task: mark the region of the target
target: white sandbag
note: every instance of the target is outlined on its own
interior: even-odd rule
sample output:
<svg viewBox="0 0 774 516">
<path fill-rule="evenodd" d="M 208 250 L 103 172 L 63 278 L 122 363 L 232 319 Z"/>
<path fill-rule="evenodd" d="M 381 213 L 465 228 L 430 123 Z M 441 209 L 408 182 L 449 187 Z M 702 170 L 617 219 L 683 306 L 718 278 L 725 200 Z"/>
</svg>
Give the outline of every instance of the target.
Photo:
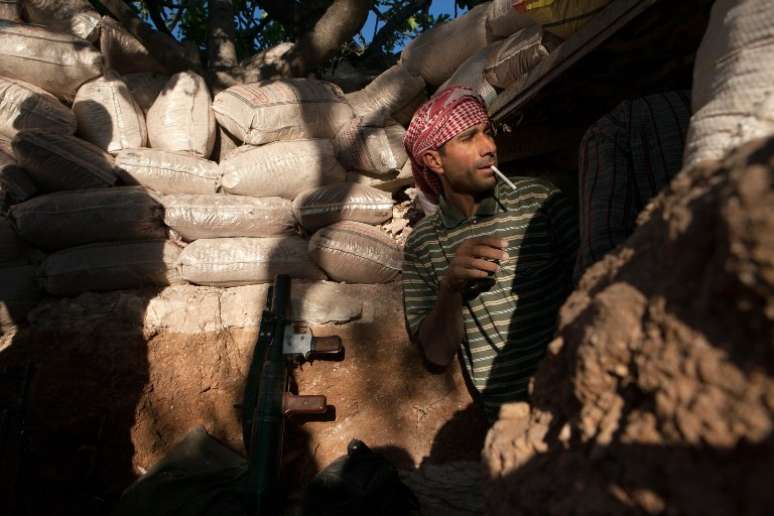
<svg viewBox="0 0 774 516">
<path fill-rule="evenodd" d="M 774 132 L 774 13 L 770 0 L 717 0 L 713 6 L 709 25 L 697 52 L 693 74 L 692 107 L 693 111 L 686 140 L 683 166 L 691 166 L 701 161 L 719 159 L 730 150 L 748 141 Z"/>
<path fill-rule="evenodd" d="M 13 141 L 13 149 L 19 165 L 25 169 L 41 191 L 72 190 L 86 188 L 110 186 L 116 182 L 117 178 L 112 156 L 97 147 L 74 136 L 53 134 L 37 130 L 18 132 Z"/>
<path fill-rule="evenodd" d="M 105 75 L 86 83 L 79 88 L 72 107 L 78 122 L 78 135 L 84 139 L 113 154 L 125 149 L 143 147 L 147 144 L 147 136 L 143 112 L 134 100 L 126 84 L 114 72 L 107 72 Z"/>
<path fill-rule="evenodd" d="M 100 33 L 100 16 L 87 0 L 23 0 L 23 6 L 26 17 L 31 23 L 42 25 L 53 31 L 69 33 L 91 42 L 96 42 Z"/>
<path fill-rule="evenodd" d="M 484 69 L 484 76 L 488 83 L 499 88 L 506 88 L 528 74 L 549 52 L 542 43 L 543 30 L 538 26 L 532 26 L 520 30 L 507 39 L 493 52 L 489 56 Z"/>
<path fill-rule="evenodd" d="M 277 196 L 292 200 L 301 192 L 313 188 L 343 181 L 345 177 L 345 172 L 336 159 L 331 141 L 317 139 L 313 140 L 280 141 L 258 147 L 244 146 L 234 151 L 219 165 L 222 173 L 221 186 L 225 192 L 241 195 L 249 195 L 259 197 L 270 197 Z"/>
<path fill-rule="evenodd" d="M 168 75 L 150 72 L 141 72 L 139 73 L 131 73 L 122 75 L 122 79 L 129 89 L 132 96 L 143 111 L 146 114 L 160 93 L 165 87 L 170 78 Z"/>
<path fill-rule="evenodd" d="M 76 129 L 76 119 L 72 112 L 55 97 L 41 88 L 25 82 L 0 76 L 0 134 L 6 138 L 12 139 L 18 131 L 28 129 L 41 129 L 49 132 L 63 134 L 73 134 Z"/>
<path fill-rule="evenodd" d="M 213 153 L 211 159 L 221 162 L 233 151 L 238 148 L 241 144 L 236 138 L 231 135 L 220 126 L 218 124 L 216 131 L 216 141 L 213 149 Z"/>
<path fill-rule="evenodd" d="M 358 170 L 368 172 L 375 175 L 388 175 L 401 169 L 407 158 L 407 155 L 402 141 L 405 134 L 403 127 L 393 122 L 385 127 L 383 118 L 372 115 L 365 118 L 356 118 L 338 134 L 333 142 L 339 162 L 347 170 Z"/>
<path fill-rule="evenodd" d="M 311 261 L 307 252 L 307 242 L 296 235 L 284 237 L 254 238 L 226 238 L 197 240 L 186 247 L 180 255 L 178 266 L 182 278 L 192 283 L 202 285 L 229 286 L 271 282 L 277 274 L 286 274 L 293 278 L 326 279 L 325 274 Z"/>
<path fill-rule="evenodd" d="M 152 286 L 164 286 L 181 282 L 175 266 L 180 253 L 180 248 L 172 242 L 165 240 L 147 240 L 149 241 L 99 243 L 63 250 L 48 256 L 43 265 L 43 284 L 46 291 L 56 296 L 70 296 L 89 291 L 106 291 L 138 288 Z"/>
<path fill-rule="evenodd" d="M 217 94 L 213 106 L 218 122 L 228 131 L 243 142 L 258 145 L 275 141 L 315 138 L 333 138 L 344 125 L 350 121 L 353 115 L 352 109 L 347 103 L 339 87 L 332 83 L 310 79 L 282 79 L 234 86 Z"/>
<path fill-rule="evenodd" d="M 163 223 L 163 208 L 152 193 L 140 187 L 114 187 L 108 188 L 58 192 L 37 197 L 12 207 L 10 213 L 20 236 L 40 249 L 57 250 L 96 242 L 159 239 L 167 237 L 167 233 Z"/>
<path fill-rule="evenodd" d="M 400 64 L 396 64 L 384 71 L 363 89 L 344 95 L 352 107 L 355 115 L 359 117 L 364 117 L 377 112 L 385 112 L 392 115 L 404 109 L 418 106 L 426 99 L 424 79 L 407 71 L 405 67 Z M 397 120 L 406 125 L 402 120 Z"/>
<path fill-rule="evenodd" d="M 475 7 L 462 16 L 448 22 L 442 23 L 421 34 L 406 45 L 401 54 L 400 62 L 412 74 L 419 75 L 427 82 L 435 86 L 439 85 L 446 81 L 466 59 L 483 48 L 487 45 L 486 28 L 487 4 L 482 4 Z"/>
<path fill-rule="evenodd" d="M 123 74 L 146 72 L 164 72 L 164 69 L 140 41 L 117 22 L 105 15 L 102 19 L 102 27 L 100 39 L 100 48 L 104 61 L 106 69 L 111 69 Z"/>
<path fill-rule="evenodd" d="M 152 147 L 169 151 L 191 152 L 202 157 L 210 157 L 215 139 L 215 118 L 211 106 L 211 97 L 206 83 L 202 77 L 192 72 L 181 72 L 172 76 L 147 113 L 147 125 L 149 140 Z"/>
<path fill-rule="evenodd" d="M 42 292 L 37 282 L 37 267 L 26 265 L 21 266 L 12 266 L 0 268 L 0 329 L 4 330 L 12 326 L 25 322 L 27 313 L 35 307 L 42 296 Z"/>
<path fill-rule="evenodd" d="M 414 184 L 411 161 L 407 160 L 401 170 L 388 176 L 372 177 L 362 173 L 356 172 L 347 172 L 346 182 L 369 186 L 387 192 L 394 193 L 407 186 Z"/>
<path fill-rule="evenodd" d="M 21 257 L 23 250 L 23 245 L 18 237 L 10 219 L 4 215 L 0 214 L 0 263 L 5 263 L 17 260 Z"/>
<path fill-rule="evenodd" d="M 15 159 L 11 156 L 0 150 L 0 190 L 7 203 L 12 204 L 25 201 L 37 194 L 37 188 L 25 170 L 17 164 Z"/>
<path fill-rule="evenodd" d="M 0 0 L 0 20 L 5 20 L 15 22 L 21 21 L 20 13 L 21 15 L 20 2 L 22 0 Z"/>
<path fill-rule="evenodd" d="M 309 241 L 309 254 L 317 265 L 326 272 L 331 279 L 351 283 L 384 283 L 394 280 L 400 271 L 402 264 L 402 249 L 391 237 L 375 227 L 362 223 L 350 221 L 343 221 L 323 228 L 316 232 Z"/>
<path fill-rule="evenodd" d="M 568 38 L 600 12 L 612 1 L 610 0 L 512 0 L 513 9 L 526 16 L 552 34 L 564 39 Z M 514 31 L 520 29 L 525 27 L 516 27 Z"/>
<path fill-rule="evenodd" d="M 518 10 L 513 6 L 513 0 L 492 0 L 489 4 L 486 18 L 486 22 L 487 37 L 488 41 L 495 41 L 507 38 L 518 30 L 531 26 L 537 25 L 537 22 L 528 16 L 524 11 Z"/>
<path fill-rule="evenodd" d="M 312 232 L 321 227 L 329 225 L 342 220 L 350 220 L 370 224 L 379 224 L 391 218 L 392 214 L 393 201 L 390 195 L 382 191 L 363 185 L 348 183 L 340 183 L 310 190 L 302 193 L 296 197 L 293 203 L 293 213 L 298 221 L 306 231 Z"/>
<path fill-rule="evenodd" d="M 234 237 L 262 237 L 294 234 L 296 225 L 290 200 L 277 197 L 256 198 L 223 194 L 197 195 L 178 194 L 163 196 L 161 200 L 164 208 L 164 223 L 186 240 L 191 241 L 199 239 Z"/>
<path fill-rule="evenodd" d="M 491 56 L 497 52 L 501 45 L 501 41 L 488 46 L 474 54 L 466 60 L 446 82 L 439 87 L 439 91 L 451 85 L 458 85 L 467 87 L 478 93 L 484 100 L 487 106 L 491 104 L 497 96 L 497 92 L 484 76 L 484 70 Z"/>
<path fill-rule="evenodd" d="M 171 152 L 155 149 L 127 149 L 119 152 L 116 157 L 116 169 L 125 184 L 141 185 L 161 193 L 170 194 L 180 193 L 201 194 L 216 193 L 220 173 L 217 163 L 185 153 Z"/>
<path fill-rule="evenodd" d="M 71 101 L 80 85 L 102 74 L 102 59 L 100 53 L 86 41 L 74 36 L 53 32 L 37 27 L 5 22 L 0 22 L 0 65 L 0 75 L 18 79 L 35 85 L 63 99 Z"/>
</svg>

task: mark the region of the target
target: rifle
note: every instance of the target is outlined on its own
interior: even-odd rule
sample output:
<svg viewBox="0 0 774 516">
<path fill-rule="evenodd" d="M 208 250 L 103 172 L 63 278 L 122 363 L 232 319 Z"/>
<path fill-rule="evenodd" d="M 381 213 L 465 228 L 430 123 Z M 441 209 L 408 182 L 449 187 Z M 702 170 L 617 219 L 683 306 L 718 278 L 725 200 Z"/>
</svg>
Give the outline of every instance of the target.
<svg viewBox="0 0 774 516">
<path fill-rule="evenodd" d="M 290 295 L 290 278 L 285 275 L 278 275 L 268 293 L 266 307 L 262 314 L 258 337 L 247 378 L 243 407 L 243 439 L 248 455 L 248 468 L 245 487 L 245 502 L 249 514 L 272 516 L 281 512 L 281 501 L 279 479 L 283 441 L 285 416 L 292 414 L 325 414 L 328 408 L 326 397 L 321 395 L 296 396 L 288 392 L 288 357 L 298 360 L 308 359 L 312 355 L 337 355 L 343 350 L 339 337 L 313 337 L 306 326 L 291 323 L 288 318 Z"/>
</svg>

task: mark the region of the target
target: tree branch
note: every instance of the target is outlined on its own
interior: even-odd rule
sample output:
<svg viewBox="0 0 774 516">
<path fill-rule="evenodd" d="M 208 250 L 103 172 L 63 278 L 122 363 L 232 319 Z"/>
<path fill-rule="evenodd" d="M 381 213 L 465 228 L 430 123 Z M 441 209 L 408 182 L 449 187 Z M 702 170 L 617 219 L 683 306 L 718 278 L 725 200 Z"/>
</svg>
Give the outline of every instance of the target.
<svg viewBox="0 0 774 516">
<path fill-rule="evenodd" d="M 288 76 L 304 76 L 316 66 L 323 63 L 329 59 L 349 40 L 358 32 L 365 22 L 369 11 L 373 4 L 373 0 L 335 0 L 315 25 L 312 31 L 302 36 L 292 50 L 284 56 L 285 63 L 281 66 L 282 74 Z"/>
<path fill-rule="evenodd" d="M 234 12 L 232 0 L 208 0 L 208 72 L 212 84 L 216 89 L 232 85 L 235 81 L 231 75 L 231 69 L 238 65 L 235 41 Z"/>
<path fill-rule="evenodd" d="M 374 37 L 362 57 L 363 61 L 368 61 L 377 55 L 382 53 L 382 47 L 389 37 L 394 34 L 398 27 L 414 14 L 419 11 L 428 7 L 432 0 L 413 0 L 394 13 L 393 13 Z"/>
<path fill-rule="evenodd" d="M 158 30 L 166 34 L 171 36 L 169 29 L 166 24 L 163 17 L 162 12 L 162 6 L 158 0 L 144 0 L 144 3 L 149 13 L 151 19 Z"/>
</svg>

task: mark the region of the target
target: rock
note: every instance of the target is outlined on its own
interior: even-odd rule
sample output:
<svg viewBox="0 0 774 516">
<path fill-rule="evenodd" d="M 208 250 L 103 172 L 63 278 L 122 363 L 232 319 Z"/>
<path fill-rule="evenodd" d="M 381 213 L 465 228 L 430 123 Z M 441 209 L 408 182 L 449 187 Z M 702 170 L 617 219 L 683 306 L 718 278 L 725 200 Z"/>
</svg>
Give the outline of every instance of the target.
<svg viewBox="0 0 774 516">
<path fill-rule="evenodd" d="M 682 171 L 640 216 L 639 227 L 626 243 L 587 271 L 561 311 L 559 335 L 533 381 L 533 405 L 505 406 L 487 438 L 483 454 L 488 476 L 485 493 L 489 514 L 762 514 L 770 512 L 774 496 L 765 479 L 774 464 L 774 239 L 774 137 L 741 147 L 723 162 Z"/>
</svg>

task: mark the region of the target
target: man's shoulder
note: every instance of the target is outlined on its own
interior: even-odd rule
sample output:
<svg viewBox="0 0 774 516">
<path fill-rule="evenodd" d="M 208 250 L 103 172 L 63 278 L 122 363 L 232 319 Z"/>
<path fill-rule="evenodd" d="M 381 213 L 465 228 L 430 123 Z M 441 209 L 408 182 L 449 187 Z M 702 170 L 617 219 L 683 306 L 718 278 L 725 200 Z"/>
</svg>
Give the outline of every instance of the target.
<svg viewBox="0 0 774 516">
<path fill-rule="evenodd" d="M 439 211 L 426 216 L 419 221 L 413 229 L 406 242 L 405 248 L 415 253 L 417 249 L 425 245 L 428 241 L 437 240 L 436 232 L 434 229 L 439 217 Z"/>
<path fill-rule="evenodd" d="M 502 182 L 498 192 L 499 197 L 507 202 L 519 203 L 526 200 L 538 198 L 545 198 L 559 192 L 556 186 L 546 179 L 538 177 L 520 176 L 510 177 L 512 182 L 516 187 L 515 191 L 507 185 Z"/>
</svg>

